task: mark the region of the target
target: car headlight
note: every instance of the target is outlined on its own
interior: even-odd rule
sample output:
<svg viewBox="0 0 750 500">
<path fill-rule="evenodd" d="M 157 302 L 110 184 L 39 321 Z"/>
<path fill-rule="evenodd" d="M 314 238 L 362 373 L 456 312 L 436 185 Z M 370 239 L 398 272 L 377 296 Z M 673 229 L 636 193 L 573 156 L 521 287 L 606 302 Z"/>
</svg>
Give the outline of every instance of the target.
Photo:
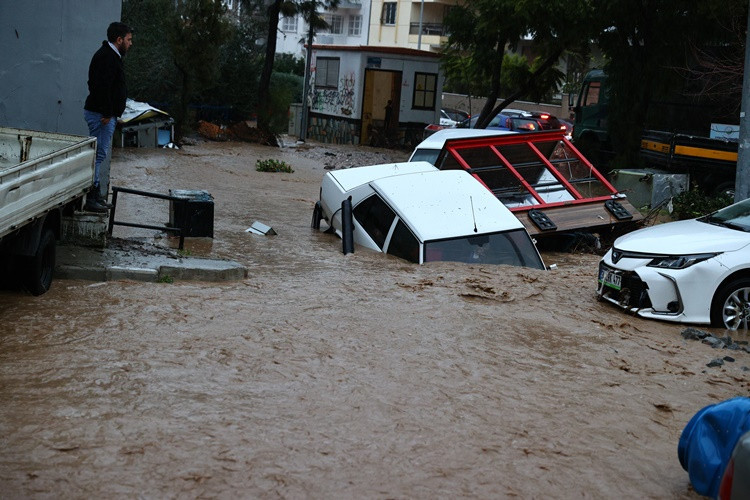
<svg viewBox="0 0 750 500">
<path fill-rule="evenodd" d="M 673 269 L 684 269 L 702 261 L 715 257 L 719 253 L 702 253 L 704 254 L 699 254 L 675 256 L 667 256 L 654 258 L 648 265 L 650 267 Z"/>
</svg>

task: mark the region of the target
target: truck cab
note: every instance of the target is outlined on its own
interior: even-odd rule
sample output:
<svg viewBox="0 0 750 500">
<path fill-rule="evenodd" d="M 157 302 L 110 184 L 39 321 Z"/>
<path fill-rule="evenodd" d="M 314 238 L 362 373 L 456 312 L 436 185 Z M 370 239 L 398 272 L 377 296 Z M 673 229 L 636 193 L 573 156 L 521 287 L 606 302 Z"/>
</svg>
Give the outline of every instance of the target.
<svg viewBox="0 0 750 500">
<path fill-rule="evenodd" d="M 611 150 L 608 132 L 608 115 L 609 99 L 606 74 L 600 68 L 588 72 L 583 81 L 581 89 L 576 100 L 572 104 L 575 114 L 572 138 L 574 144 L 593 164 L 597 165 L 601 159 L 602 150 Z"/>
</svg>

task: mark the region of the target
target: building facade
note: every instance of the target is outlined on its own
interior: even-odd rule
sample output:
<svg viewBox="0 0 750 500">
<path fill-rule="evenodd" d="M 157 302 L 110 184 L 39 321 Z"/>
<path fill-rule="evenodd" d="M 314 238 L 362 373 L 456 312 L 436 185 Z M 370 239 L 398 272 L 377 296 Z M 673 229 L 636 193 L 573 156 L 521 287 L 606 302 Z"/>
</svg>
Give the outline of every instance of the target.
<svg viewBox="0 0 750 500">
<path fill-rule="evenodd" d="M 456 0 L 400 0 L 394 1 L 372 0 L 368 44 L 372 46 L 381 46 L 400 47 L 435 52 L 439 51 L 441 44 L 447 41 L 447 35 L 443 21 L 448 10 L 459 2 Z"/>
<path fill-rule="evenodd" d="M 323 11 L 321 15 L 330 27 L 326 30 L 315 33 L 313 44 L 338 45 L 350 45 L 354 46 L 367 45 L 371 0 L 342 0 L 337 9 Z M 308 34 L 308 25 L 301 14 L 288 17 L 281 16 L 278 27 L 279 31 L 276 52 L 290 54 L 301 58 L 305 58 L 305 45 Z"/>
<path fill-rule="evenodd" d="M 425 125 L 435 121 L 440 108 L 443 79 L 440 73 L 438 54 L 410 49 L 387 47 L 314 45 L 311 69 L 312 88 L 309 100 L 310 116 L 307 137 L 324 142 L 348 144 L 401 145 L 412 144 L 421 140 Z"/>
</svg>

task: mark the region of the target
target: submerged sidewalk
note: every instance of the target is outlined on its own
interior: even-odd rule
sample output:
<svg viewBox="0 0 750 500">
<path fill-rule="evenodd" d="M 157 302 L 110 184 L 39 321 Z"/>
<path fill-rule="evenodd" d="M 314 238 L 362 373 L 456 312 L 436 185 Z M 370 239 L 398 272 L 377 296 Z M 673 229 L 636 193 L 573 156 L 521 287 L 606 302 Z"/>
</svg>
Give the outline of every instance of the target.
<svg viewBox="0 0 750 500">
<path fill-rule="evenodd" d="M 63 244 L 57 246 L 57 259 L 54 276 L 59 279 L 79 279 L 93 281 L 127 280 L 156 282 L 161 281 L 207 281 L 218 282 L 244 279 L 247 275 L 247 268 L 235 261 L 178 256 L 158 248 L 149 249 L 136 245 L 130 247 L 110 248 L 96 248 Z"/>
</svg>

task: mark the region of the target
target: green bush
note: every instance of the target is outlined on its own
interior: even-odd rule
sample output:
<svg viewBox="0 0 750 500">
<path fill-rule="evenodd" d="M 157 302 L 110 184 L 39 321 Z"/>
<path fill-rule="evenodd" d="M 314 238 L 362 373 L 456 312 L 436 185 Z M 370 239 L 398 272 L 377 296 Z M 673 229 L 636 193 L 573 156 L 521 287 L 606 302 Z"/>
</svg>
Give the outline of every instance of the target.
<svg viewBox="0 0 750 500">
<path fill-rule="evenodd" d="M 673 210 L 672 214 L 672 218 L 676 220 L 692 219 L 715 211 L 733 203 L 733 199 L 729 194 L 709 195 L 694 187 L 688 191 L 685 191 L 679 194 L 672 199 Z"/>
<path fill-rule="evenodd" d="M 303 87 L 303 78 L 296 75 L 285 73 L 277 73 L 273 72 L 271 77 L 270 94 L 270 120 L 269 124 L 270 132 L 274 134 L 279 134 L 284 132 L 288 129 L 289 111 L 290 104 L 294 102 L 301 102 Z"/>
<path fill-rule="evenodd" d="M 256 160 L 256 170 L 262 172 L 278 172 L 293 173 L 294 171 L 289 164 L 281 160 L 271 159 L 264 160 Z"/>
</svg>

